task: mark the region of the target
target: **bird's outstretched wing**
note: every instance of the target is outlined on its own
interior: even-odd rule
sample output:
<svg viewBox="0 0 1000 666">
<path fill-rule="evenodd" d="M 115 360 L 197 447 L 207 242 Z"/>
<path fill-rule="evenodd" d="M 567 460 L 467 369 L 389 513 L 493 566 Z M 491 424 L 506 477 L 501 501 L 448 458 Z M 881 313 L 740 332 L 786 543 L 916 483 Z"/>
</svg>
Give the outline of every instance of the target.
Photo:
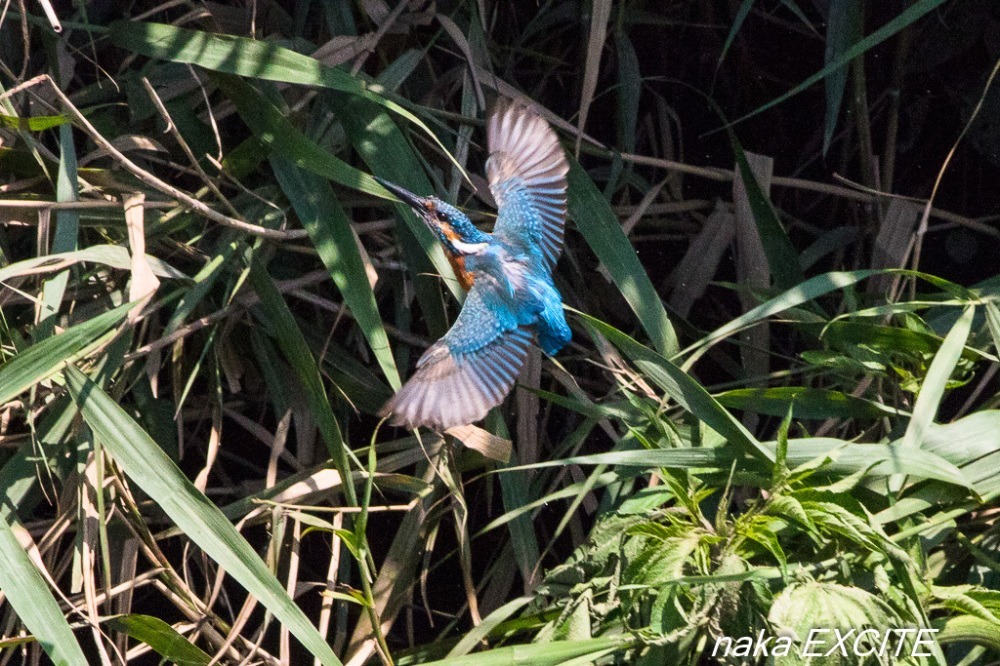
<svg viewBox="0 0 1000 666">
<path fill-rule="evenodd" d="M 390 423 L 411 428 L 422 426 L 442 431 L 454 426 L 470 424 L 483 419 L 490 409 L 502 402 L 513 386 L 525 361 L 533 332 L 519 326 L 510 309 L 497 293 L 495 286 L 483 281 L 476 281 L 456 321 L 448 333 L 426 351 L 418 361 L 416 372 L 381 410 L 380 416 L 391 416 Z"/>
<path fill-rule="evenodd" d="M 523 102 L 505 100 L 498 103 L 487 121 L 487 137 L 490 154 L 486 167 L 490 188 L 500 212 L 493 233 L 506 242 L 529 252 L 537 251 L 547 269 L 551 269 L 562 249 L 566 212 L 566 199 L 568 163 L 555 133 L 544 119 Z"/>
</svg>

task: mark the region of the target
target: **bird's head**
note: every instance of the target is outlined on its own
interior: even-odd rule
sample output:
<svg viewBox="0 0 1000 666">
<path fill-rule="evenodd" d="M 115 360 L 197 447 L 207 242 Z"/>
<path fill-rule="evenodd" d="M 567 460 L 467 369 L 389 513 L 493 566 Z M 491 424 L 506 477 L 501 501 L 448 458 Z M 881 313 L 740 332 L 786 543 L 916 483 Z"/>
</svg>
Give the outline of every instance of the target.
<svg viewBox="0 0 1000 666">
<path fill-rule="evenodd" d="M 447 252 L 454 257 L 462 257 L 479 254 L 485 250 L 490 240 L 490 236 L 476 228 L 465 214 L 455 207 L 433 196 L 427 197 L 420 197 L 397 185 L 376 177 L 378 182 L 412 208 L 415 212 L 435 234 L 444 246 Z"/>
</svg>

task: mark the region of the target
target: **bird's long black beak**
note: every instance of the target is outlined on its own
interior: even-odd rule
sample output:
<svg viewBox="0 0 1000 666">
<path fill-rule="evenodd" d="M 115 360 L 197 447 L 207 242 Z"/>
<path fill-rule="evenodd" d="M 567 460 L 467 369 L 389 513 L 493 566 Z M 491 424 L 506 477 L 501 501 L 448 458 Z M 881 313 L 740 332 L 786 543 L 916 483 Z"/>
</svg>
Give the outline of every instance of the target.
<svg viewBox="0 0 1000 666">
<path fill-rule="evenodd" d="M 420 197 L 393 183 L 385 180 L 375 175 L 374 179 L 380 184 L 395 195 L 402 201 L 418 211 L 424 207 L 425 197 Z"/>
</svg>

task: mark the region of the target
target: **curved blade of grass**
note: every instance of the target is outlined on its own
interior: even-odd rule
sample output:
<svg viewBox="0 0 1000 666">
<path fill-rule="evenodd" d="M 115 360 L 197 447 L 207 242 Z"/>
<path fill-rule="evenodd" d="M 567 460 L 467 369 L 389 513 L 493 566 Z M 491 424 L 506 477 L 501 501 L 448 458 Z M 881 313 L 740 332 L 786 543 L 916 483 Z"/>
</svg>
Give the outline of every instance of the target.
<svg viewBox="0 0 1000 666">
<path fill-rule="evenodd" d="M 746 192 L 747 198 L 775 284 L 781 289 L 789 289 L 803 281 L 804 277 L 800 267 L 798 255 L 780 222 L 767 194 L 760 185 L 734 132 L 730 128 L 728 132 L 740 176 Z"/>
<path fill-rule="evenodd" d="M 899 415 L 900 413 L 882 404 L 856 397 L 838 391 L 800 387 L 777 387 L 762 389 L 752 388 L 731 390 L 714 396 L 719 403 L 725 407 L 742 410 L 779 417 L 785 416 L 791 407 L 794 418 L 803 419 L 851 418 L 864 419 L 873 419 Z"/>
<path fill-rule="evenodd" d="M 358 240 L 345 213 L 328 182 L 315 174 L 300 169 L 284 158 L 275 156 L 269 161 L 281 187 L 292 204 L 302 225 L 307 231 L 320 257 L 343 296 L 346 304 L 366 338 L 390 385 L 397 390 L 401 385 L 400 378 L 362 257 L 358 247 Z"/>
<path fill-rule="evenodd" d="M 849 46 L 860 38 L 862 26 L 861 5 L 860 0 L 834 0 L 830 3 L 826 34 L 825 62 L 827 66 L 836 60 Z M 840 67 L 826 75 L 825 82 L 826 104 L 823 143 L 823 155 L 827 154 L 838 120 L 848 75 L 848 67 Z"/>
<path fill-rule="evenodd" d="M 6 519 L 0 519 L 0 586 L 17 615 L 55 664 L 70 666 L 86 664 L 87 660 L 47 583 L 35 566 Z"/>
<path fill-rule="evenodd" d="M 136 303 L 127 303 L 29 347 L 0 367 L 0 404 L 6 403 L 31 387 L 55 375 L 65 364 L 73 362 L 104 342 L 111 328 L 124 319 Z"/>
<path fill-rule="evenodd" d="M 831 438 L 788 439 L 789 446 L 786 461 L 789 468 L 795 468 L 825 456 L 830 459 L 820 468 L 826 472 L 841 475 L 848 475 L 862 471 L 875 476 L 905 474 L 917 477 L 940 480 L 966 488 L 972 488 L 965 474 L 957 467 L 940 456 L 923 451 L 901 452 L 898 447 L 888 444 L 857 444 Z M 770 463 L 750 459 L 729 447 L 700 448 L 664 449 L 617 451 L 541 462 L 511 468 L 507 471 L 566 465 L 582 465 L 653 468 L 657 467 L 707 469 L 728 473 L 735 460 L 742 468 L 768 472 Z M 760 445 L 773 456 L 777 445 L 773 441 Z"/>
<path fill-rule="evenodd" d="M 510 646 L 473 654 L 446 658 L 441 660 L 425 663 L 424 666 L 556 666 L 569 660 L 584 657 L 595 659 L 615 651 L 627 649 L 636 639 L 619 637 L 603 638 L 569 641 L 554 641 L 534 644 Z"/>
<path fill-rule="evenodd" d="M 249 275 L 250 284 L 261 299 L 260 303 L 277 343 L 305 390 L 312 417 L 327 447 L 332 460 L 343 480 L 350 478 L 350 467 L 347 454 L 347 445 L 343 440 L 340 428 L 332 409 L 318 367 L 306 340 L 295 319 L 266 269 L 255 254 Z M 357 500 L 354 485 L 347 482 L 343 487 L 348 504 L 355 507 Z"/>
<path fill-rule="evenodd" d="M 324 65 L 314 58 L 296 52 L 273 43 L 235 36 L 192 30 L 159 23 L 132 21 L 116 21 L 109 25 L 107 34 L 111 42 L 124 49 L 153 58 L 196 65 L 207 69 L 254 78 L 304 85 L 317 86 L 339 91 L 363 98 L 405 118 L 421 129 L 465 175 L 464 170 L 431 130 L 410 111 L 378 94 L 381 86 L 369 84 L 341 69 Z"/>
<path fill-rule="evenodd" d="M 636 364 L 647 376 L 683 407 L 697 417 L 743 452 L 753 457 L 773 462 L 774 454 L 764 446 L 736 419 L 698 383 L 672 362 L 613 327 L 601 321 L 580 313 L 585 325 L 608 339 Z"/>
<path fill-rule="evenodd" d="M 433 188 L 418 157 L 410 144 L 389 115 L 367 101 L 331 92 L 328 97 L 338 114 L 349 141 L 374 174 L 421 195 L 433 193 Z M 396 226 L 398 242 L 413 279 L 416 296 L 433 338 L 443 335 L 447 329 L 447 322 L 440 292 L 434 278 L 422 274 L 435 273 L 446 278 L 445 283 L 453 295 L 460 301 L 464 298 L 464 293 L 453 276 L 453 271 L 436 237 L 405 203 L 396 203 L 396 211 L 403 223 Z"/>
<path fill-rule="evenodd" d="M 722 64 L 738 33 L 753 6 L 754 0 L 743 0 L 734 18 L 733 23 L 725 41 L 716 65 L 716 74 Z"/>
<path fill-rule="evenodd" d="M 149 646 L 164 658 L 177 666 L 208 666 L 212 660 L 211 656 L 190 642 L 170 625 L 156 617 L 146 615 L 132 614 L 111 618 L 104 623 L 107 628 L 124 633 L 136 640 Z"/>
<path fill-rule="evenodd" d="M 80 262 L 96 263 L 125 270 L 130 269 L 131 261 L 128 251 L 125 247 L 110 245 L 97 245 L 80 250 L 35 257 L 10 264 L 0 269 L 0 283 L 21 275 L 59 270 Z M 153 256 L 145 255 L 155 275 L 167 278 L 187 278 L 185 274 Z"/>
<path fill-rule="evenodd" d="M 677 353 L 678 345 L 675 332 L 660 298 L 640 261 L 633 246 L 622 230 L 610 205 L 587 174 L 575 159 L 567 155 L 570 166 L 568 177 L 569 196 L 568 201 L 569 215 L 595 254 L 607 269 L 617 287 L 636 314 L 640 322 L 656 349 L 666 356 L 672 356 Z"/>
<path fill-rule="evenodd" d="M 787 92 L 741 117 L 731 122 L 727 126 L 731 126 L 757 115 L 793 97 L 847 64 L 867 51 L 918 20 L 926 14 L 943 4 L 947 0 L 917 0 L 893 19 L 828 62 L 824 68 Z"/>
<path fill-rule="evenodd" d="M 369 175 L 344 162 L 321 147 L 293 125 L 281 111 L 258 91 L 238 77 L 222 73 L 211 73 L 210 78 L 234 104 L 240 116 L 258 139 L 274 153 L 292 162 L 296 165 L 347 187 L 383 198 L 393 199 L 392 195 Z"/>
<path fill-rule="evenodd" d="M 64 372 L 67 386 L 84 419 L 128 476 L 154 500 L 188 537 L 266 607 L 324 664 L 339 665 L 339 661 L 325 641 L 302 611 L 289 596 L 254 550 L 236 530 L 215 504 L 198 491 L 177 466 L 136 422 L 108 395 L 75 366 L 69 365 Z"/>
<path fill-rule="evenodd" d="M 839 289 L 843 289 L 871 276 L 885 272 L 876 270 L 857 270 L 832 272 L 813 277 L 790 289 L 733 320 L 678 353 L 678 357 L 693 351 L 697 352 L 683 364 L 683 368 L 689 368 L 700 355 L 717 342 L 769 317 Z"/>
<path fill-rule="evenodd" d="M 970 333 L 975 310 L 975 306 L 969 305 L 964 310 L 959 319 L 947 335 L 933 359 L 920 389 L 913 408 L 913 414 L 900 444 L 903 448 L 920 446 L 936 415 L 948 381 L 961 357 Z"/>
<path fill-rule="evenodd" d="M 72 117 L 64 115 L 20 117 L 0 114 L 0 126 L 23 131 L 31 131 L 38 132 L 64 125 L 72 122 Z"/>
<path fill-rule="evenodd" d="M 60 130 L 60 156 L 56 187 L 57 201 L 63 203 L 78 200 L 77 160 L 71 125 L 64 125 Z M 57 316 L 69 278 L 69 272 L 64 270 L 44 282 L 42 292 L 40 314 L 35 333 L 36 340 L 48 337 L 53 333 Z M 56 225 L 51 247 L 40 251 L 46 253 L 50 251 L 54 253 L 69 252 L 77 249 L 79 230 L 79 213 L 75 210 L 58 210 L 56 214 Z"/>
<path fill-rule="evenodd" d="M 464 635 L 460 641 L 455 645 L 447 655 L 449 659 L 466 655 L 476 648 L 493 630 L 534 599 L 534 596 L 524 596 L 515 599 L 505 604 L 488 615 L 480 624 Z"/>
</svg>

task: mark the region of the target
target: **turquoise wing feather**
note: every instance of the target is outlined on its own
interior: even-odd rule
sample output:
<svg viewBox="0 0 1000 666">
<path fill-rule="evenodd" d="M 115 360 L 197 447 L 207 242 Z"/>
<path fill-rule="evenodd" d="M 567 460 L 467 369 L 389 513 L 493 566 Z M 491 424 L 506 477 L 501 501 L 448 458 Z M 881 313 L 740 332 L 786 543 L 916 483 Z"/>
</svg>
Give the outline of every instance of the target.
<svg viewBox="0 0 1000 666">
<path fill-rule="evenodd" d="M 501 403 L 512 388 L 525 362 L 532 338 L 531 330 L 519 326 L 516 317 L 495 286 L 486 281 L 476 281 L 456 321 L 448 333 L 426 351 L 418 361 L 416 372 L 386 405 L 381 412 L 382 416 L 392 415 L 391 424 L 409 427 L 428 426 L 442 431 L 454 426 L 469 424 L 483 419 L 490 409 Z"/>
<path fill-rule="evenodd" d="M 542 267 L 550 272 L 562 249 L 566 214 L 566 200 L 568 164 L 557 137 L 546 121 L 523 102 L 509 101 L 500 103 L 490 116 L 487 125 L 487 137 L 490 154 L 486 167 L 491 191 L 498 207 L 498 217 L 493 234 L 506 243 L 541 259 Z"/>
</svg>

